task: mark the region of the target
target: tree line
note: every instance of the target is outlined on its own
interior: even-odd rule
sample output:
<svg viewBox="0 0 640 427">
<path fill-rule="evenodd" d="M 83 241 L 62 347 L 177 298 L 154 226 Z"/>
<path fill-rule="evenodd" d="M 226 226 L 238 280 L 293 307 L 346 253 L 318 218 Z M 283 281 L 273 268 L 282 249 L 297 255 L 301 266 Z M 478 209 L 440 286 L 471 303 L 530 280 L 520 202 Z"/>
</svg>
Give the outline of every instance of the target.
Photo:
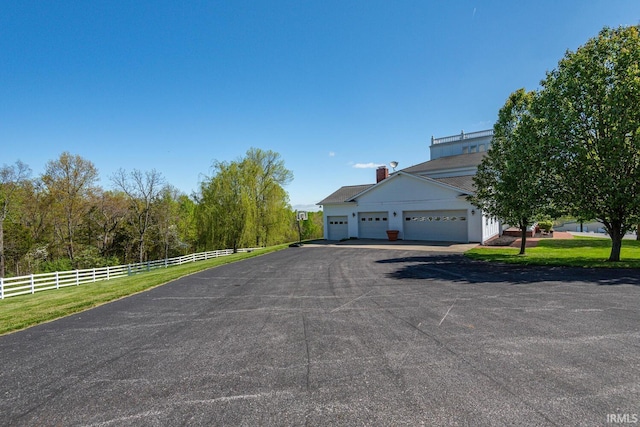
<svg viewBox="0 0 640 427">
<path fill-rule="evenodd" d="M 612 242 L 609 261 L 619 261 L 623 236 L 640 223 L 640 103 L 640 32 L 638 26 L 613 28 L 606 28 L 575 51 L 568 51 L 554 70 L 547 72 L 539 90 L 531 91 L 520 89 L 512 93 L 500 111 L 495 125 L 492 145 L 479 167 L 475 178 L 476 194 L 469 200 L 489 214 L 521 229 L 522 238 L 521 255 L 525 252 L 526 228 L 541 218 L 555 218 L 567 214 L 584 221 L 595 219 L 602 223 Z"/>
<path fill-rule="evenodd" d="M 240 159 L 228 162 L 214 161 L 211 176 L 204 178 L 195 194 L 187 195 L 166 182 L 162 174 L 154 169 L 148 171 L 120 169 L 109 178 L 113 188 L 106 190 L 97 185 L 99 178 L 98 170 L 92 162 L 79 156 L 64 152 L 56 159 L 48 162 L 43 173 L 34 178 L 28 165 L 20 161 L 0 167 L 0 277 L 140 262 L 208 250 L 272 245 L 299 240 L 296 212 L 291 209 L 285 186 L 294 178 L 277 152 L 252 148 Z M 311 212 L 302 225 L 302 238 L 322 237 L 323 220 L 321 212 Z"/>
</svg>

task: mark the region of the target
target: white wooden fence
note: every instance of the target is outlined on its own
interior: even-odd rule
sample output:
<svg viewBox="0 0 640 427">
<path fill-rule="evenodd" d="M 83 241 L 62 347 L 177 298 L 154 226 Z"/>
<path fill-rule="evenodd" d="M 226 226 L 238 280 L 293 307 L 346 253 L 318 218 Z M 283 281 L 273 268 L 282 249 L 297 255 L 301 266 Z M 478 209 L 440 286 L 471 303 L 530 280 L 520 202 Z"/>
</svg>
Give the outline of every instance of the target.
<svg viewBox="0 0 640 427">
<path fill-rule="evenodd" d="M 37 274 L 6 278 L 0 278 L 0 299 L 54 289 L 70 286 L 74 286 L 136 274 L 156 269 L 198 261 L 210 259 L 233 254 L 233 249 L 225 249 L 198 253 L 177 257 L 141 263 L 80 270 Z M 250 252 L 255 249 L 238 249 L 238 252 Z"/>
</svg>

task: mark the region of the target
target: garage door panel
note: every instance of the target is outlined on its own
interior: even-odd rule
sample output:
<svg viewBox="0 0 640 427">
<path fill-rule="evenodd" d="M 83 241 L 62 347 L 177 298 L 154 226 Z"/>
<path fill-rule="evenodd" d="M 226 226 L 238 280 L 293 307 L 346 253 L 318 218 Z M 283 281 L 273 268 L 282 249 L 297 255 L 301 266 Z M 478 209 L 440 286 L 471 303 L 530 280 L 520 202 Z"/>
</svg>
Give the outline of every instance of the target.
<svg viewBox="0 0 640 427">
<path fill-rule="evenodd" d="M 339 240 L 348 238 L 348 216 L 327 216 L 328 232 L 328 240 Z"/>
<path fill-rule="evenodd" d="M 381 239 L 387 238 L 386 232 L 388 229 L 388 212 L 362 212 L 358 214 L 358 234 L 360 238 Z"/>
<path fill-rule="evenodd" d="M 412 211 L 404 212 L 404 238 L 407 240 L 424 240 L 439 241 L 468 242 L 467 217 L 467 210 L 440 210 L 438 211 Z"/>
</svg>

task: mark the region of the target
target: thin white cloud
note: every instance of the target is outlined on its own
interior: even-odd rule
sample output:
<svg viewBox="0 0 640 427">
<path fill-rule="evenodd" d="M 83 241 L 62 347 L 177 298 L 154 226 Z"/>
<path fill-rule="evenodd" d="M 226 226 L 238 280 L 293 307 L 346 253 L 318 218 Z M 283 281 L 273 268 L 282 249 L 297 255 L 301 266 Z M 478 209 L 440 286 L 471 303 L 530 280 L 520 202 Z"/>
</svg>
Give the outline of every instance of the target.
<svg viewBox="0 0 640 427">
<path fill-rule="evenodd" d="M 335 157 L 335 152 L 331 151 L 329 153 L 330 158 L 331 157 Z"/>
<path fill-rule="evenodd" d="M 367 169 L 376 168 L 380 166 L 384 166 L 381 164 L 379 164 L 371 162 L 369 163 L 357 163 L 353 164 L 354 169 L 355 168 L 362 169 Z"/>
</svg>

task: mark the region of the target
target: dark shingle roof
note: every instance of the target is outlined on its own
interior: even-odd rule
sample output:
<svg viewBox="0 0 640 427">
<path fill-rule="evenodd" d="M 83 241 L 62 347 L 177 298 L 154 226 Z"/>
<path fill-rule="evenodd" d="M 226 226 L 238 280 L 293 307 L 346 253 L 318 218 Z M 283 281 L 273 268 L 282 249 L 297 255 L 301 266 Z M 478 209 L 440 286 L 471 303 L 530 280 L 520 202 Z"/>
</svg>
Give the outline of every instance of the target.
<svg viewBox="0 0 640 427">
<path fill-rule="evenodd" d="M 364 185 L 344 186 L 339 189 L 321 201 L 316 204 L 320 205 L 342 203 L 346 202 L 358 194 L 375 185 L 376 184 L 366 184 Z"/>
<path fill-rule="evenodd" d="M 469 192 L 475 192 L 475 189 L 473 181 L 473 175 L 469 175 L 467 176 L 460 176 L 440 178 L 432 178 L 432 179 Z"/>
<path fill-rule="evenodd" d="M 429 172 L 435 172 L 440 170 L 464 168 L 469 167 L 477 167 L 480 163 L 486 152 L 477 152 L 479 153 L 464 154 L 442 157 L 415 165 L 402 170 L 407 173 L 418 174 Z"/>
</svg>

